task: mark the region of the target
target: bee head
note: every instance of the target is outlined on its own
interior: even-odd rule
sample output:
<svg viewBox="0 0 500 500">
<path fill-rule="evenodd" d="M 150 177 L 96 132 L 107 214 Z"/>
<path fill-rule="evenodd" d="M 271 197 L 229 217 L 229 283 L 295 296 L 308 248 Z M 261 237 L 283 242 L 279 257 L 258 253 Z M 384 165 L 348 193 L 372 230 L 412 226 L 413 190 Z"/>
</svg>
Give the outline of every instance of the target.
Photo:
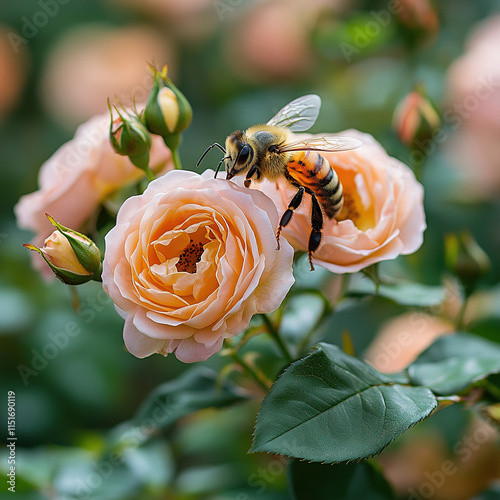
<svg viewBox="0 0 500 500">
<path fill-rule="evenodd" d="M 246 172 L 251 167 L 254 156 L 254 151 L 251 145 L 244 140 L 243 133 L 240 131 L 235 131 L 227 138 L 226 143 L 227 155 L 230 157 L 226 159 L 226 177 L 228 180 L 239 174 Z"/>
</svg>

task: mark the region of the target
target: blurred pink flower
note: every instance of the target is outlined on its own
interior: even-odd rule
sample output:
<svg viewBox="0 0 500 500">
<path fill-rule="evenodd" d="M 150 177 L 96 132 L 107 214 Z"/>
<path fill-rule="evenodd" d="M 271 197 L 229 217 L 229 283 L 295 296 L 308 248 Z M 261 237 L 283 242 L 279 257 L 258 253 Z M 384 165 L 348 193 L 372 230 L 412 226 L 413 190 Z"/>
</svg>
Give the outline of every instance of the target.
<svg viewBox="0 0 500 500">
<path fill-rule="evenodd" d="M 421 246 L 426 225 L 423 204 L 423 188 L 416 180 L 411 169 L 398 160 L 389 156 L 379 143 L 370 135 L 354 130 L 348 130 L 339 134 L 359 139 L 364 143 L 359 149 L 338 153 L 321 153 L 337 173 L 344 189 L 344 206 L 336 219 L 325 219 L 322 242 L 313 256 L 313 262 L 335 273 L 355 272 L 381 261 L 393 259 L 399 255 L 413 253 Z M 306 251 L 311 227 L 311 199 L 306 195 L 305 201 L 295 212 L 291 222 L 284 228 L 282 233 L 296 249 Z M 281 215 L 296 192 L 283 182 L 273 183 L 265 181 L 257 186 L 274 200 Z"/>
<path fill-rule="evenodd" d="M 19 98 L 24 86 L 27 70 L 27 57 L 25 44 L 19 40 L 24 40 L 20 35 L 8 27 L 0 25 L 0 121 L 16 103 Z"/>
<path fill-rule="evenodd" d="M 150 14 L 156 18 L 165 19 L 177 19 L 192 16 L 213 8 L 213 0 L 131 0 L 110 0 L 110 4 L 120 4 L 134 8 Z"/>
<path fill-rule="evenodd" d="M 120 188 L 144 177 L 144 173 L 132 164 L 129 159 L 114 152 L 109 139 L 110 116 L 106 114 L 92 118 L 77 129 L 74 138 L 59 148 L 41 167 L 39 174 L 39 189 L 21 198 L 14 209 L 19 227 L 32 230 L 36 234 L 33 244 L 41 247 L 46 237 L 53 232 L 53 227 L 46 217 L 46 212 L 63 225 L 79 231 L 105 198 Z M 150 163 L 155 171 L 166 171 L 174 167 L 170 153 L 159 136 L 154 136 Z M 41 259 L 35 257 L 34 262 L 37 268 L 42 270 L 49 276 L 50 272 Z"/>
<path fill-rule="evenodd" d="M 470 197 L 489 197 L 497 195 L 500 189 L 500 117 L 500 67 L 497 63 L 500 40 L 500 16 L 495 16 L 480 24 L 469 38 L 466 52 L 452 64 L 448 71 L 447 86 L 447 109 L 443 115 L 456 131 L 452 141 L 447 145 L 452 157 L 465 175 L 464 194 Z"/>
<path fill-rule="evenodd" d="M 107 110 L 107 98 L 112 99 L 116 96 L 124 106 L 132 106 L 134 97 L 139 105 L 146 101 L 152 86 L 153 78 L 146 65 L 154 61 L 161 66 L 168 62 L 170 73 L 175 72 L 174 50 L 166 38 L 150 28 L 137 26 L 118 28 L 91 25 L 72 31 L 61 39 L 48 60 L 42 79 L 42 97 L 46 108 L 53 117 L 66 126 L 71 127 Z"/>
<path fill-rule="evenodd" d="M 246 189 L 221 179 L 213 179 L 213 171 L 207 170 L 201 176 L 192 172 L 175 170 L 152 182 L 142 195 L 129 198 L 122 206 L 118 214 L 117 225 L 106 235 L 106 250 L 103 265 L 103 286 L 125 318 L 124 339 L 128 350 L 140 359 L 155 353 L 167 354 L 173 351 L 179 360 L 186 362 L 205 360 L 221 349 L 224 338 L 230 338 L 242 332 L 254 314 L 271 312 L 279 307 L 294 281 L 292 271 L 293 250 L 285 241 L 280 251 L 276 251 L 275 228 L 279 220 L 274 203 L 260 192 Z"/>
<path fill-rule="evenodd" d="M 107 0 L 111 7 L 110 8 L 122 7 L 140 12 L 156 22 L 160 22 L 166 26 L 169 34 L 172 38 L 193 42 L 200 42 L 215 32 L 222 19 L 218 19 L 217 12 L 219 2 L 225 12 L 226 9 L 232 10 L 240 7 L 231 5 L 225 0 Z"/>
<path fill-rule="evenodd" d="M 384 471 L 384 475 L 394 488 L 397 498 L 413 499 L 424 498 L 435 500 L 467 500 L 481 498 L 482 494 L 498 481 L 500 474 L 500 450 L 498 446 L 499 435 L 497 426 L 471 412 L 467 419 L 467 426 L 461 429 L 460 438 L 455 440 L 451 450 L 447 433 L 436 432 L 436 427 L 432 425 L 422 427 L 405 435 L 397 446 L 391 447 L 380 456 L 380 462 Z M 457 421 L 449 418 L 445 421 L 450 425 Z"/>
<path fill-rule="evenodd" d="M 316 0 L 305 3 L 297 0 L 270 0 L 272 1 L 256 3 L 249 10 L 241 6 L 240 18 L 235 20 L 231 28 L 227 31 L 226 50 L 228 62 L 241 77 L 249 81 L 257 81 L 303 79 L 315 65 L 314 54 L 310 47 L 310 38 L 312 29 L 321 10 L 326 7 L 326 3 L 320 0 Z"/>
<path fill-rule="evenodd" d="M 454 327 L 451 322 L 422 312 L 408 312 L 384 324 L 365 354 L 365 358 L 378 370 L 385 373 L 399 372 L 405 369 L 422 352 L 439 337 L 454 332 Z"/>
</svg>

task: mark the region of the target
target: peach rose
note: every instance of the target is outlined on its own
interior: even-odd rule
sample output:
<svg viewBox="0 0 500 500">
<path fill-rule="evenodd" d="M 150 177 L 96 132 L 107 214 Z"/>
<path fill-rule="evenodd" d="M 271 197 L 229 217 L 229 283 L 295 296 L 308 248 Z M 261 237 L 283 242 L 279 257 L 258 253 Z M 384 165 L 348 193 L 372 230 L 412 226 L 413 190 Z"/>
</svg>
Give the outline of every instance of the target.
<svg viewBox="0 0 500 500">
<path fill-rule="evenodd" d="M 140 359 L 155 353 L 167 354 L 173 351 L 179 360 L 186 362 L 205 360 L 221 349 L 224 338 L 230 338 L 242 332 L 254 314 L 270 312 L 278 308 L 294 281 L 292 273 L 293 248 L 285 242 L 280 251 L 276 250 L 275 228 L 279 220 L 274 203 L 260 192 L 239 187 L 235 183 L 213 178 L 213 171 L 207 170 L 201 176 L 192 172 L 175 170 L 150 183 L 144 194 L 127 199 L 118 213 L 117 224 L 106 236 L 106 250 L 103 265 L 103 286 L 125 318 L 124 337 L 126 348 Z"/>
<path fill-rule="evenodd" d="M 344 205 L 336 220 L 325 218 L 322 241 L 319 248 L 313 255 L 313 262 L 335 273 L 356 272 L 372 264 L 416 251 L 422 244 L 424 231 L 426 227 L 423 206 L 423 188 L 416 180 L 412 171 L 404 164 L 388 155 L 379 143 L 370 135 L 354 130 L 348 130 L 338 134 L 360 139 L 364 144 L 358 149 L 336 153 L 322 153 L 337 173 L 344 189 Z M 309 196 L 305 196 L 305 201 L 295 213 L 290 223 L 281 232 L 296 249 L 306 251 L 311 228 L 311 204 Z M 258 186 L 274 200 L 280 214 L 284 213 L 295 192 L 283 182 L 275 184 L 265 181 Z"/>
<path fill-rule="evenodd" d="M 45 213 L 49 214 L 62 224 L 78 231 L 82 229 L 84 224 L 103 200 L 113 192 L 127 184 L 134 182 L 144 177 L 144 173 L 132 164 L 127 157 L 118 155 L 112 148 L 109 138 L 109 130 L 110 118 L 108 114 L 95 117 L 79 127 L 72 139 L 57 150 L 42 166 L 39 173 L 39 190 L 22 197 L 14 209 L 19 227 L 34 231 L 36 235 L 33 244 L 41 247 L 45 238 L 53 232 L 53 227 L 47 219 Z M 159 136 L 154 136 L 150 163 L 156 171 L 174 168 L 170 153 Z M 34 259 L 37 268 L 46 271 L 46 267 L 41 259 Z"/>
</svg>

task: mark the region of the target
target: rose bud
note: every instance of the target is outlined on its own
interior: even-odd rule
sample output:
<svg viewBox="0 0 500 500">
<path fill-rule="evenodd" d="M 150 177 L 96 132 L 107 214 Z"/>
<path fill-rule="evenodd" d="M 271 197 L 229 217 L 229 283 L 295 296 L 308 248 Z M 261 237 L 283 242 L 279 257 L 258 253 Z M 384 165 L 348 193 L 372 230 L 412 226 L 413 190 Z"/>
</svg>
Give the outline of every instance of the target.
<svg viewBox="0 0 500 500">
<path fill-rule="evenodd" d="M 141 120 L 139 116 L 128 113 L 123 109 L 120 111 L 115 105 L 115 109 L 120 117 L 114 120 L 111 106 L 108 99 L 108 105 L 111 117 L 110 130 L 110 139 L 114 150 L 119 154 L 123 156 L 128 156 L 134 165 L 143 170 L 149 168 L 149 154 L 152 143 L 150 134 Z"/>
<path fill-rule="evenodd" d="M 436 10 L 431 0 L 400 0 L 398 8 L 398 16 L 401 29 L 401 34 L 410 47 L 423 46 L 429 46 L 435 42 L 439 33 L 439 18 Z"/>
<path fill-rule="evenodd" d="M 94 242 L 84 235 L 63 226 L 59 224 L 47 215 L 48 219 L 57 229 L 45 240 L 43 248 L 39 248 L 31 244 L 22 245 L 32 250 L 38 252 L 42 256 L 56 276 L 64 283 L 70 285 L 77 285 L 85 283 L 91 280 L 100 280 L 101 267 L 100 252 Z"/>
<path fill-rule="evenodd" d="M 477 280 L 485 275 L 489 270 L 491 266 L 490 259 L 478 244 L 469 232 L 464 231 L 458 234 L 447 234 L 445 237 L 445 262 L 449 270 L 458 277 L 463 286 L 467 296 L 471 294 L 475 288 Z"/>
<path fill-rule="evenodd" d="M 160 73 L 155 67 L 151 66 L 154 78 L 153 85 L 145 110 L 145 119 L 146 125 L 150 132 L 160 135 L 171 150 L 176 150 L 180 142 L 180 133 L 186 129 L 190 124 L 192 119 L 192 110 L 190 104 L 186 98 L 167 76 L 167 69 L 166 65 Z"/>
<path fill-rule="evenodd" d="M 441 119 L 435 107 L 427 97 L 425 91 L 422 86 L 417 86 L 414 91 L 410 92 L 398 105 L 395 111 L 393 119 L 393 127 L 401 142 L 412 148 L 418 148 L 424 150 L 423 146 L 426 141 L 430 140 L 441 125 Z"/>
</svg>

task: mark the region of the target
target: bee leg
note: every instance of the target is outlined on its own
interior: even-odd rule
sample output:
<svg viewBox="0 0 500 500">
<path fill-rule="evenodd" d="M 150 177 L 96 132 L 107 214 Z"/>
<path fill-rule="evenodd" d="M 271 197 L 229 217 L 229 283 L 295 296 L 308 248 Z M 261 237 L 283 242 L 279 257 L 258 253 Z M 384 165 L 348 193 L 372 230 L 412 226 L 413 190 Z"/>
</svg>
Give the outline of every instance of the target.
<svg viewBox="0 0 500 500">
<path fill-rule="evenodd" d="M 247 173 L 244 183 L 245 188 L 249 188 L 251 183 L 251 178 L 257 171 L 257 166 L 255 163 L 249 170 Z"/>
<path fill-rule="evenodd" d="M 299 207 L 302 201 L 303 196 L 305 188 L 303 186 L 299 186 L 299 188 L 297 192 L 294 196 L 289 204 L 287 209 L 282 216 L 280 222 L 276 235 L 277 243 L 277 249 L 280 250 L 280 245 L 279 241 L 280 235 L 282 228 L 286 226 L 290 221 L 293 214 L 293 211 Z"/>
<path fill-rule="evenodd" d="M 314 267 L 312 261 L 312 253 L 316 251 L 320 244 L 322 237 L 321 231 L 323 227 L 323 214 L 319 203 L 314 192 L 308 188 L 305 190 L 311 195 L 312 203 L 311 221 L 312 229 L 309 240 L 308 245 L 308 255 L 311 271 L 313 271 Z"/>
</svg>

